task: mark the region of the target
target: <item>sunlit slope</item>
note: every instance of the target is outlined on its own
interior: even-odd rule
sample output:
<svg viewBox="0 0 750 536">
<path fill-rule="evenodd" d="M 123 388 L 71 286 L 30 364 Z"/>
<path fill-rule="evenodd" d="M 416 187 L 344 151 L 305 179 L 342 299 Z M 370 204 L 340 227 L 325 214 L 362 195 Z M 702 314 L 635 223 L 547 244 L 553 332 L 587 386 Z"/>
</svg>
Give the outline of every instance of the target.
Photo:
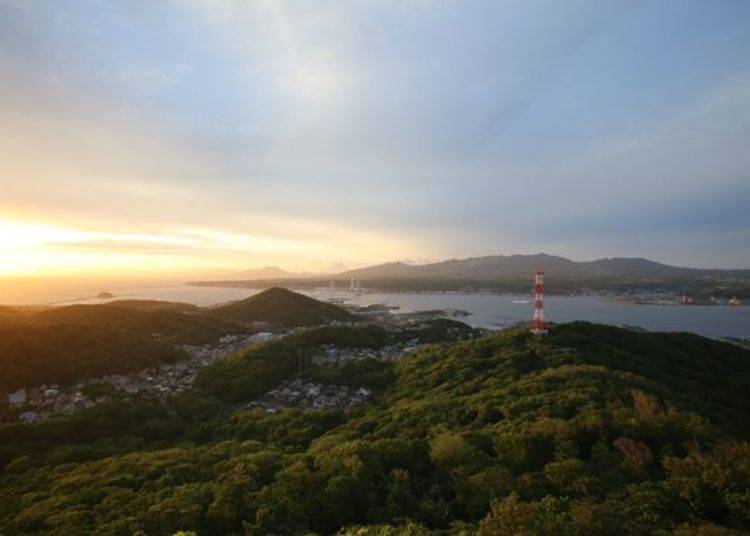
<svg viewBox="0 0 750 536">
<path fill-rule="evenodd" d="M 693 411 L 717 424 L 733 428 L 736 433 L 750 433 L 750 352 L 737 346 L 686 333 L 643 333 L 585 322 L 574 322 L 555 326 L 547 337 L 535 338 L 523 328 L 418 354 L 400 362 L 397 368 L 399 380 L 389 395 L 392 401 L 423 399 L 442 404 L 451 401 L 464 420 L 489 408 L 508 417 L 528 406 L 548 417 L 567 419 L 592 405 L 631 399 L 631 389 L 646 390 L 662 401 L 657 406 Z"/>
<path fill-rule="evenodd" d="M 576 322 L 562 325 L 554 329 L 547 341 L 551 346 L 571 348 L 586 362 L 636 374 L 649 379 L 659 386 L 662 394 L 680 404 L 683 408 L 698 412 L 716 422 L 736 427 L 738 431 L 750 432 L 750 352 L 736 345 L 717 341 L 689 333 L 641 333 L 615 327 L 584 322 Z"/>
</svg>

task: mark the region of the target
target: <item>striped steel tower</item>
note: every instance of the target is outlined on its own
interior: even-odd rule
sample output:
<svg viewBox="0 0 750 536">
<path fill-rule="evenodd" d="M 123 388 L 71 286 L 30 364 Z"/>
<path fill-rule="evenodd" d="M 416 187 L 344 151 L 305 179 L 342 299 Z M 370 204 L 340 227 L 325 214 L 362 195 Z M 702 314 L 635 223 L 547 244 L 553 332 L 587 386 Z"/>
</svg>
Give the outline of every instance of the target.
<svg viewBox="0 0 750 536">
<path fill-rule="evenodd" d="M 544 287 L 543 281 L 544 273 L 542 270 L 537 270 L 535 276 L 535 283 L 534 287 L 535 297 L 535 309 L 530 331 L 535 334 L 541 335 L 547 333 L 547 324 L 544 319 L 543 301 Z"/>
</svg>

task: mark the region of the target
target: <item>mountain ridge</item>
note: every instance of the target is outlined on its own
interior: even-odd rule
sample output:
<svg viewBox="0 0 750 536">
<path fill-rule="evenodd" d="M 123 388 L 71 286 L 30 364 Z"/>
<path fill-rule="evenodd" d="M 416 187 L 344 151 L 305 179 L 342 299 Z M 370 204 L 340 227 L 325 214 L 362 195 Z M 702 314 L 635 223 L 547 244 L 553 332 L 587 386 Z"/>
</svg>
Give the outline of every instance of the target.
<svg viewBox="0 0 750 536">
<path fill-rule="evenodd" d="M 528 255 L 517 254 L 511 255 L 494 255 L 454 259 L 424 264 L 408 264 L 401 262 L 390 262 L 348 271 L 337 274 L 331 278 L 393 278 L 397 277 L 418 278 L 426 277 L 452 279 L 457 278 L 471 279 L 528 278 L 536 269 L 542 269 L 557 277 L 630 277 L 637 278 L 660 277 L 729 277 L 750 279 L 750 269 L 706 269 L 674 266 L 639 257 L 612 257 L 597 259 L 590 261 L 575 261 L 565 257 L 539 253 Z"/>
</svg>

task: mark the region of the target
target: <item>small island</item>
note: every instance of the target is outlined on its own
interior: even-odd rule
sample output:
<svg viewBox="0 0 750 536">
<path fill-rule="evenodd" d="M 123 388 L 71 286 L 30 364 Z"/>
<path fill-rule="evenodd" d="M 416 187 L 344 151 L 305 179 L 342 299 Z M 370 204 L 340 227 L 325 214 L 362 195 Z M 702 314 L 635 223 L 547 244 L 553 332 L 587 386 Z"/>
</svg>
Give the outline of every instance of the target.
<svg viewBox="0 0 750 536">
<path fill-rule="evenodd" d="M 96 297 L 98 299 L 111 299 L 115 297 L 115 295 L 111 293 L 106 291 L 101 291 L 103 292 L 98 293 Z"/>
</svg>

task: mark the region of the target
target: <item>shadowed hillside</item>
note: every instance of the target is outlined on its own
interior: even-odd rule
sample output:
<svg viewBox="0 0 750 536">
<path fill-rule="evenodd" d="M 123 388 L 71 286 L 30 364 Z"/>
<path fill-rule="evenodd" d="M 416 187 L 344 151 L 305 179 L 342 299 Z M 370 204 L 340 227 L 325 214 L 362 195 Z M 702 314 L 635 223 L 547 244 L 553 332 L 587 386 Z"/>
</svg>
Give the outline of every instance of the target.
<svg viewBox="0 0 750 536">
<path fill-rule="evenodd" d="M 67 325 L 39 326 L 22 325 L 10 327 L 0 327 L 0 390 L 10 390 L 22 387 L 38 386 L 47 383 L 69 383 L 82 379 L 106 374 L 135 372 L 160 364 L 174 362 L 188 357 L 183 351 L 170 345 L 155 340 L 151 337 L 102 326 Z"/>
<path fill-rule="evenodd" d="M 79 380 L 114 373 L 132 373 L 151 367 L 184 359 L 188 356 L 175 345 L 209 343 L 230 332 L 242 332 L 242 326 L 203 314 L 200 309 L 189 305 L 134 300 L 96 305 L 75 305 L 20 312 L 7 308 L 0 309 L 0 391 L 24 387 L 34 387 L 47 383 L 69 384 Z"/>
<path fill-rule="evenodd" d="M 172 343 L 187 344 L 206 344 L 214 342 L 225 334 L 243 332 L 243 327 L 227 319 L 219 318 L 206 313 L 205 309 L 187 304 L 142 300 L 126 300 L 93 305 L 73 305 L 49 309 L 38 313 L 30 318 L 29 323 L 35 325 L 72 325 L 98 327 L 109 327 L 133 333 L 140 336 L 153 336 Z"/>
<path fill-rule="evenodd" d="M 137 372 L 147 368 L 184 359 L 187 355 L 176 344 L 190 343 L 199 344 L 213 341 L 230 331 L 242 331 L 240 326 L 204 315 L 184 313 L 180 304 L 115 302 L 101 305 L 76 305 L 45 309 L 18 311 L 8 308 L 0 308 L 0 391 L 52 383 L 68 384 L 79 380 L 108 374 Z"/>
<path fill-rule="evenodd" d="M 244 322 L 265 321 L 284 326 L 311 326 L 333 321 L 351 322 L 357 318 L 344 309 L 335 305 L 319 301 L 301 294 L 293 292 L 285 288 L 273 287 L 246 299 L 213 309 L 213 314 L 219 317 Z"/>
<path fill-rule="evenodd" d="M 51 382 L 64 384 L 105 374 L 133 372 L 184 358 L 186 354 L 178 347 L 183 344 L 198 345 L 214 344 L 224 335 L 248 333 L 247 323 L 258 320 L 285 326 L 319 325 L 333 320 L 352 321 L 355 317 L 343 309 L 284 289 L 271 289 L 256 296 L 215 309 L 207 309 L 188 304 L 145 300 L 124 300 L 95 305 L 77 304 L 20 313 L 11 308 L 0 307 L 0 390 L 21 387 L 32 387 Z"/>
</svg>

